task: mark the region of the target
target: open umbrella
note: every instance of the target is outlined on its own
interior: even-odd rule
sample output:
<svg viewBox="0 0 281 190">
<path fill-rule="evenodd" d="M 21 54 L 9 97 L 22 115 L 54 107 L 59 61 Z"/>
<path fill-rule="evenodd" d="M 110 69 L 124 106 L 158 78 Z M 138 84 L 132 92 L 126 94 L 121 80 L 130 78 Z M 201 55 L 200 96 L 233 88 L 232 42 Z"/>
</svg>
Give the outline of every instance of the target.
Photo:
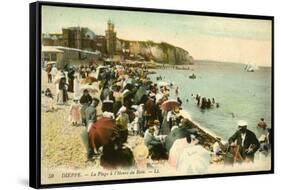
<svg viewBox="0 0 281 190">
<path fill-rule="evenodd" d="M 113 129 L 115 125 L 115 120 L 106 117 L 102 117 L 94 123 L 92 125 L 90 129 L 88 134 L 89 140 L 89 142 L 92 147 L 93 148 L 97 150 L 99 149 L 99 147 L 106 145 L 110 140 L 113 134 Z"/>
<path fill-rule="evenodd" d="M 208 171 L 210 164 L 210 152 L 209 152 L 201 146 L 200 145 L 196 145 L 190 144 L 190 146 L 181 150 L 181 153 L 179 158 L 177 162 L 177 170 L 184 173 L 188 175 L 204 174 Z"/>
<path fill-rule="evenodd" d="M 173 167 L 176 167 L 177 166 L 177 162 L 181 154 L 183 149 L 189 147 L 190 144 L 187 142 L 186 138 L 183 138 L 175 140 L 172 147 L 170 148 L 169 153 L 169 161 L 168 159 L 169 164 Z"/>
<path fill-rule="evenodd" d="M 88 85 L 85 85 L 81 86 L 80 90 L 83 92 L 84 90 L 88 90 L 89 93 L 96 93 L 99 91 L 92 85 L 86 84 Z"/>
<path fill-rule="evenodd" d="M 179 139 L 187 137 L 190 137 L 190 133 L 187 128 L 183 127 L 178 127 L 180 128 L 177 128 L 171 131 L 167 136 L 165 140 L 165 147 L 167 151 L 171 151 L 170 150 L 176 140 Z"/>
<path fill-rule="evenodd" d="M 168 99 L 170 100 L 167 100 L 161 104 L 161 109 L 164 111 L 168 111 L 172 109 L 172 110 L 176 110 L 174 109 L 177 108 L 179 105 L 177 101 L 172 99 Z"/>
<path fill-rule="evenodd" d="M 82 84 L 90 84 L 94 82 L 95 82 L 99 81 L 94 77 L 92 76 L 88 76 L 88 77 L 82 80 L 81 83 Z"/>
</svg>

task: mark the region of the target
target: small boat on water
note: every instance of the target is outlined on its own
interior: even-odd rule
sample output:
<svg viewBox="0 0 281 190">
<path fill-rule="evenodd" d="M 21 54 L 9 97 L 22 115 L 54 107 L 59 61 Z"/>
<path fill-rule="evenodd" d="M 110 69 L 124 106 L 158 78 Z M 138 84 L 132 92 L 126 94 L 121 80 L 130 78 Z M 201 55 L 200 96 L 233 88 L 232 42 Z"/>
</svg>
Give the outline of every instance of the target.
<svg viewBox="0 0 281 190">
<path fill-rule="evenodd" d="M 196 75 L 194 73 L 188 76 L 190 77 L 188 78 L 192 79 L 196 79 Z"/>
<path fill-rule="evenodd" d="M 248 72 L 255 72 L 256 69 L 257 71 L 258 67 L 255 65 L 251 64 L 247 64 L 244 68 L 244 70 L 246 70 Z"/>
<path fill-rule="evenodd" d="M 254 72 L 254 69 L 253 68 L 249 68 L 248 70 L 247 68 L 247 72 Z"/>
<path fill-rule="evenodd" d="M 178 67 L 177 65 L 176 69 L 179 70 L 190 70 L 190 67 L 184 67 L 186 66 Z"/>
</svg>

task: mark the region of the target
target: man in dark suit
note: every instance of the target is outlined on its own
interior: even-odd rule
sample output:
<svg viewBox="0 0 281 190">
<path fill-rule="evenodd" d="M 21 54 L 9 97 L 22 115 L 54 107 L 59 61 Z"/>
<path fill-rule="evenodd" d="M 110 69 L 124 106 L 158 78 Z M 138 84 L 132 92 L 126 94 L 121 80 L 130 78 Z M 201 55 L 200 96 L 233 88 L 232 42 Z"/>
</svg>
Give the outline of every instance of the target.
<svg viewBox="0 0 281 190">
<path fill-rule="evenodd" d="M 248 125 L 246 121 L 240 120 L 242 121 L 238 121 L 238 129 L 233 136 L 229 138 L 229 144 L 233 146 L 233 145 L 237 146 L 238 149 L 241 156 L 243 160 L 254 161 L 254 156 L 256 151 L 259 149 L 260 145 L 260 144 L 255 134 L 251 131 L 247 129 L 247 125 Z"/>
<path fill-rule="evenodd" d="M 93 100 L 89 93 L 89 92 L 86 88 L 83 92 L 83 94 L 80 99 L 80 103 L 82 106 L 80 110 L 82 120 L 82 124 L 87 127 L 86 117 L 86 113 L 85 112 L 87 108 L 91 105 Z"/>
</svg>

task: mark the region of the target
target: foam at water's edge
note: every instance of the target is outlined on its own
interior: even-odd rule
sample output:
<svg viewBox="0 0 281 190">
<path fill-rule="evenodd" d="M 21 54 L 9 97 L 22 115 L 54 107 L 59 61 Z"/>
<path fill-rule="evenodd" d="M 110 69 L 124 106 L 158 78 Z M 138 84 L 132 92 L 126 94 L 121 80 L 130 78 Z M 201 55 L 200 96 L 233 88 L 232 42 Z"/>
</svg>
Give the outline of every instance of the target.
<svg viewBox="0 0 281 190">
<path fill-rule="evenodd" d="M 198 122 L 193 121 L 189 113 L 185 110 L 180 110 L 180 113 L 179 114 L 185 118 L 189 119 L 191 122 L 199 128 L 201 129 L 206 133 L 211 136 L 215 138 L 221 138 L 219 139 L 224 140 L 223 138 L 217 135 L 213 132 L 197 123 Z"/>
</svg>

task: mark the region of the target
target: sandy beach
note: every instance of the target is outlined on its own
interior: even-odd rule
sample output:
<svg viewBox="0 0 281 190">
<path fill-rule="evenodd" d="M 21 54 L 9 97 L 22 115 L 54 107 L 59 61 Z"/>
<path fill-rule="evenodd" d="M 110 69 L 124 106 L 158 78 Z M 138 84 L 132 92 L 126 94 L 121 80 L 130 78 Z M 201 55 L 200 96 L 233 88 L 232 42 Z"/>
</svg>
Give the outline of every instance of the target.
<svg viewBox="0 0 281 190">
<path fill-rule="evenodd" d="M 170 167 L 167 160 L 157 161 L 148 160 L 153 167 L 149 170 L 138 171 L 132 170 L 130 175 L 127 170 L 118 170 L 121 174 L 113 174 L 108 171 L 103 169 L 100 165 L 100 155 L 95 158 L 95 161 L 88 161 L 86 155 L 87 155 L 86 148 L 80 135 L 87 129 L 83 126 L 72 126 L 69 116 L 70 104 L 58 105 L 54 104 L 54 111 L 46 112 L 43 108 L 41 113 L 42 119 L 41 130 L 42 128 L 41 138 L 42 142 L 41 157 L 42 162 L 41 166 L 42 176 L 42 183 L 61 183 L 77 181 L 76 182 L 97 180 L 124 179 L 133 178 L 154 177 L 184 175 L 190 175 L 186 173 L 177 171 L 174 168 Z M 208 173 L 217 173 L 247 171 L 266 170 L 270 169 L 271 165 L 269 158 L 266 162 L 261 162 L 258 164 L 244 165 L 237 167 L 224 167 L 221 165 L 213 165 L 208 169 Z M 207 129 L 202 127 L 197 123 L 193 122 L 194 127 L 199 129 L 203 137 L 210 140 L 203 147 L 211 153 L 211 148 L 215 140 L 219 136 Z M 143 137 L 129 134 L 126 145 L 133 150 L 138 145 L 143 143 Z M 42 90 L 48 88 L 53 92 L 55 92 L 55 83 L 47 83 L 47 75 L 45 71 L 42 71 Z M 178 113 L 185 118 L 191 119 L 189 114 L 186 110 L 182 110 Z M 101 105 L 97 106 L 98 116 L 102 116 Z M 46 97 L 42 95 L 42 107 L 47 106 L 44 105 Z M 70 98 L 69 103 L 73 97 L 73 93 L 68 93 Z M 99 97 L 100 92 L 98 92 L 92 96 Z M 94 84 L 98 90 L 98 83 L 94 83 Z"/>
</svg>

